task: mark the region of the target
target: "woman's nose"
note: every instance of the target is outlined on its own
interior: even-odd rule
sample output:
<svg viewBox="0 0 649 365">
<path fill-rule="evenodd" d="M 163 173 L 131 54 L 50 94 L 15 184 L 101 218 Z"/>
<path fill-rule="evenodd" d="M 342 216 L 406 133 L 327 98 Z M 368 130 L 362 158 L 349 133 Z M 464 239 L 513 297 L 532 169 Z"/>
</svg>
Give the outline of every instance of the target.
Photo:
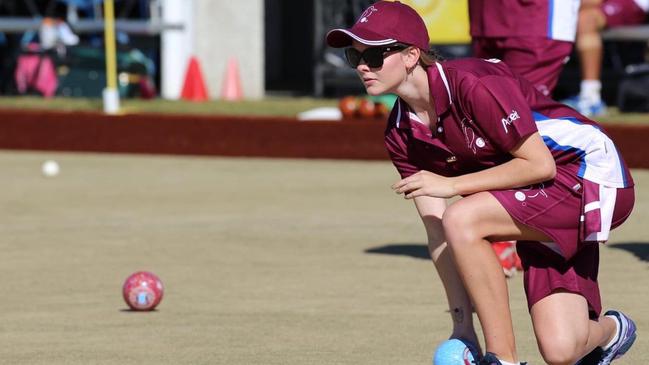
<svg viewBox="0 0 649 365">
<path fill-rule="evenodd" d="M 359 64 L 357 65 L 356 70 L 359 72 L 366 72 L 370 70 L 370 69 L 365 60 L 361 60 Z"/>
</svg>

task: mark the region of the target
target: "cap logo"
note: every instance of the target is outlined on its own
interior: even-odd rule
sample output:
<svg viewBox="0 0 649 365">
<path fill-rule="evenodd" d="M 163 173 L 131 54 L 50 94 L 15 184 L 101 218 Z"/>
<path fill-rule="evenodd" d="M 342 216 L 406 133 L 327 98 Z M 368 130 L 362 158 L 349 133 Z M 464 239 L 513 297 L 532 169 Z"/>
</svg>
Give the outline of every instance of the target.
<svg viewBox="0 0 649 365">
<path fill-rule="evenodd" d="M 368 8 L 362 13 L 358 22 L 362 23 L 366 23 L 368 20 L 368 19 L 373 13 L 379 11 L 373 6 L 371 6 Z"/>
</svg>

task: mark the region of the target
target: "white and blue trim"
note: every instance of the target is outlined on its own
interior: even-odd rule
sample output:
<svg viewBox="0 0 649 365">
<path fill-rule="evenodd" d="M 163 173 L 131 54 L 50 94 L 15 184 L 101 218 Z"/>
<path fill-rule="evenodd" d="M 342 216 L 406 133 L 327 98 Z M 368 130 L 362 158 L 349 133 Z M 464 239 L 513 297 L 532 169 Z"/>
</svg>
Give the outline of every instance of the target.
<svg viewBox="0 0 649 365">
<path fill-rule="evenodd" d="M 552 151 L 562 151 L 574 154 L 580 161 L 580 167 L 578 172 L 578 176 L 584 178 L 584 173 L 586 169 L 586 163 L 585 159 L 586 153 L 584 150 L 571 146 L 567 146 L 561 145 L 551 138 L 547 136 L 542 136 L 544 142 L 548 148 Z"/>
<path fill-rule="evenodd" d="M 583 178 L 605 186 L 619 188 L 628 187 L 628 180 L 620 154 L 611 139 L 600 130 L 599 126 L 584 123 L 573 117 L 564 117 L 550 118 L 534 111 L 533 116 L 540 134 L 549 150 L 559 153 L 569 153 L 579 160 L 580 165 L 578 175 Z"/>
</svg>

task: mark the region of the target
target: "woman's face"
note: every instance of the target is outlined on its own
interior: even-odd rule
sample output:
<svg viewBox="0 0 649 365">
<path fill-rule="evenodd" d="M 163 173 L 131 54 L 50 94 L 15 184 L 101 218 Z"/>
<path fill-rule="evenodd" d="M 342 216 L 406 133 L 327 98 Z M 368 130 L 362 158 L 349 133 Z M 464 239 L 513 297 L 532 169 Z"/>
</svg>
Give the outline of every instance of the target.
<svg viewBox="0 0 649 365">
<path fill-rule="evenodd" d="M 369 66 L 363 59 L 356 68 L 357 73 L 364 85 L 369 95 L 377 95 L 395 92 L 397 88 L 406 77 L 406 67 L 402 58 L 402 53 L 400 50 L 384 53 L 383 66 L 374 68 Z M 352 47 L 361 52 L 370 47 L 355 41 Z"/>
</svg>

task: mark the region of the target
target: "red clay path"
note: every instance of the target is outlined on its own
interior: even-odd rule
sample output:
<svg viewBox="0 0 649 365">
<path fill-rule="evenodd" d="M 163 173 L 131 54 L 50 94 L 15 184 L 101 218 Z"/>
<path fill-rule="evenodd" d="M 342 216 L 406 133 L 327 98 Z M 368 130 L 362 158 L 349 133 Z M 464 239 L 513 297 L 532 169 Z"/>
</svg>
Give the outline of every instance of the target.
<svg viewBox="0 0 649 365">
<path fill-rule="evenodd" d="M 325 121 L 298 121 L 292 118 L 181 115 L 137 114 L 110 116 L 99 113 L 84 112 L 30 111 L 5 109 L 0 111 L 0 149 L 165 154 L 266 157 L 353 159 L 381 160 L 388 158 L 383 145 L 384 121 L 374 120 Z M 630 167 L 639 168 L 649 168 L 649 126 L 607 124 L 603 126 L 619 147 Z"/>
</svg>

